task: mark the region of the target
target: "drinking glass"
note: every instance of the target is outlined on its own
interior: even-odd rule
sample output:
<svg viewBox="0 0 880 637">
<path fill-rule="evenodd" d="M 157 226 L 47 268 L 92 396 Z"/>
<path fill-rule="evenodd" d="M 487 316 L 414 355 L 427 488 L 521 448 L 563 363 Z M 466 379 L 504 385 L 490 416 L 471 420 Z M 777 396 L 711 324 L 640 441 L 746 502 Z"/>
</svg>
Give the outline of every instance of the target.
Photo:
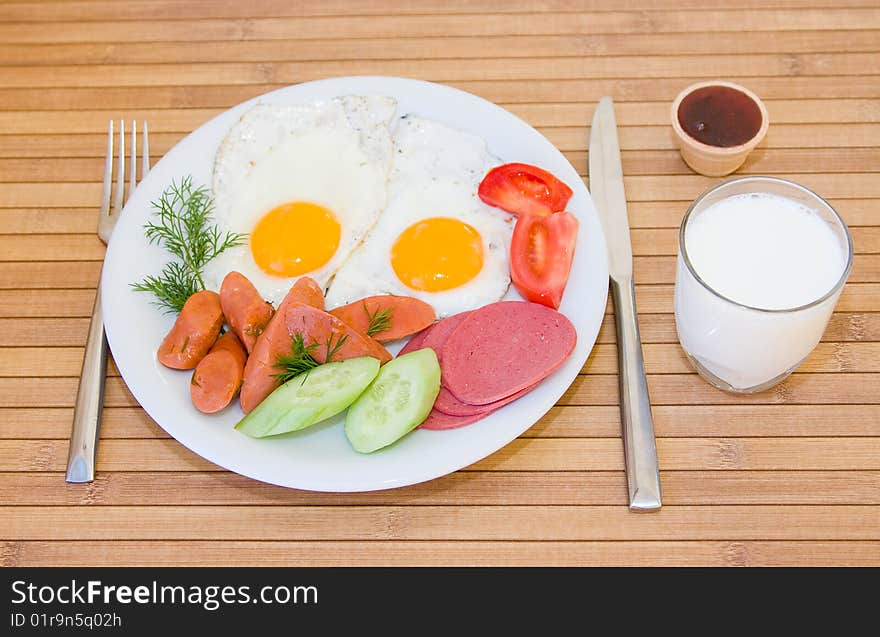
<svg viewBox="0 0 880 637">
<path fill-rule="evenodd" d="M 852 238 L 845 223 L 828 202 L 807 188 L 787 180 L 773 177 L 756 176 L 729 179 L 708 190 L 695 200 L 686 213 L 680 227 L 674 302 L 676 327 L 682 348 L 698 374 L 715 387 L 732 393 L 753 393 L 765 390 L 779 383 L 793 372 L 818 344 L 825 329 L 852 267 L 853 253 Z M 779 309 L 764 309 L 750 306 L 725 297 L 705 282 L 696 271 L 688 256 L 687 225 L 715 203 L 728 197 L 750 193 L 766 193 L 791 199 L 813 210 L 832 230 L 846 256 L 846 265 L 835 285 L 820 296 L 801 306 Z"/>
</svg>

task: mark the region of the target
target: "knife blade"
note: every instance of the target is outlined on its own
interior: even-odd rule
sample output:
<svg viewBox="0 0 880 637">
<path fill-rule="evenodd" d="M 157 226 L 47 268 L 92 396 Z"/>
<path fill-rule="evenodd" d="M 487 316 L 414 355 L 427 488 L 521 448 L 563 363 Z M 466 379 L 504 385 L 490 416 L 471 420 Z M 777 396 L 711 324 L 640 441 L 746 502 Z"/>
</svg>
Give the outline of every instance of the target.
<svg viewBox="0 0 880 637">
<path fill-rule="evenodd" d="M 625 193 L 616 122 L 612 97 L 604 96 L 597 105 L 590 130 L 589 159 L 589 173 L 590 189 L 606 239 L 609 266 L 611 297 L 613 301 L 617 336 L 621 417 L 630 509 L 636 511 L 658 510 L 662 505 L 660 480 L 649 394 L 645 372 L 636 311 L 633 278 L 633 262 Z"/>
</svg>

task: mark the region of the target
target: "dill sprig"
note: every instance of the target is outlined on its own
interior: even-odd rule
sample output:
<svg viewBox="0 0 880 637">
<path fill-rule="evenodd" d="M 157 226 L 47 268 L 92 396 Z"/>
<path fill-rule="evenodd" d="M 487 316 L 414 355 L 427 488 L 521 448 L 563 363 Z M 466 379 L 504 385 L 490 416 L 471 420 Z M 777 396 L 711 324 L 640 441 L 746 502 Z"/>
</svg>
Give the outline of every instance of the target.
<svg viewBox="0 0 880 637">
<path fill-rule="evenodd" d="M 290 354 L 282 354 L 277 357 L 274 367 L 282 371 L 273 376 L 281 383 L 285 383 L 297 376 L 310 370 L 319 365 L 311 353 L 319 345 L 315 342 L 307 346 L 301 333 L 297 332 L 292 337 L 292 350 Z"/>
<path fill-rule="evenodd" d="M 202 275 L 206 264 L 226 249 L 240 245 L 245 241 L 245 235 L 229 232 L 223 232 L 215 225 L 209 225 L 213 209 L 213 202 L 206 188 L 193 186 L 191 175 L 182 179 L 179 184 L 174 182 L 163 192 L 158 201 L 152 202 L 154 220 L 145 224 L 145 234 L 150 243 L 159 244 L 178 259 L 165 265 L 159 275 L 147 277 L 139 283 L 132 284 L 133 290 L 153 293 L 157 299 L 156 303 L 170 312 L 180 312 L 185 301 L 193 294 L 206 288 Z"/>
<path fill-rule="evenodd" d="M 377 309 L 375 313 L 370 313 L 365 301 L 363 307 L 369 318 L 369 325 L 367 331 L 368 337 L 388 330 L 391 326 L 391 322 L 393 307 L 389 307 L 382 310 Z"/>
<path fill-rule="evenodd" d="M 198 280 L 185 266 L 178 262 L 168 262 L 158 276 L 147 276 L 141 282 L 132 284 L 132 288 L 137 291 L 153 292 L 157 299 L 156 304 L 166 308 L 166 312 L 179 312 L 188 298 L 193 294 L 203 289 Z"/>
<path fill-rule="evenodd" d="M 295 377 L 308 372 L 319 365 L 312 353 L 319 345 L 318 343 L 305 344 L 303 335 L 299 332 L 295 332 L 292 336 L 292 350 L 290 354 L 279 355 L 276 359 L 274 367 L 282 371 L 273 375 L 282 385 Z M 337 339 L 334 344 L 334 334 L 332 333 L 325 344 L 326 350 L 325 362 L 330 362 L 332 358 L 338 351 L 348 338 L 348 334 L 336 334 Z"/>
<path fill-rule="evenodd" d="M 348 338 L 348 334 L 338 334 L 338 339 L 334 346 L 333 341 L 333 334 L 332 332 L 326 344 L 326 355 L 325 362 L 330 362 L 333 357 Z"/>
</svg>

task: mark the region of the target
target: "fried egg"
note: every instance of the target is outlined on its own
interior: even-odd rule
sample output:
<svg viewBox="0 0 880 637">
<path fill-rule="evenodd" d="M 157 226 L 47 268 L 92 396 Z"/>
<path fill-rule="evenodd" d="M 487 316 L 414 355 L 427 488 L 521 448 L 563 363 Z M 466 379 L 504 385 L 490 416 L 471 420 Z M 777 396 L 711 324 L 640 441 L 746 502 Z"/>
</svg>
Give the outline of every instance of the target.
<svg viewBox="0 0 880 637">
<path fill-rule="evenodd" d="M 213 176 L 214 220 L 220 230 L 248 234 L 245 245 L 225 251 L 205 267 L 206 286 L 217 290 L 228 271 L 237 270 L 249 279 L 266 299 L 277 305 L 300 276 L 311 276 L 323 289 L 375 224 L 386 204 L 386 186 L 391 164 L 392 144 L 389 126 L 397 106 L 392 98 L 381 96 L 346 96 L 322 102 L 299 105 L 258 104 L 246 112 L 225 137 L 216 154 Z"/>
<path fill-rule="evenodd" d="M 398 121 L 393 136 L 393 164 L 388 186 L 388 205 L 374 228 L 335 276 L 327 293 L 327 307 L 334 308 L 371 295 L 386 294 L 413 296 L 432 305 L 440 318 L 500 300 L 509 287 L 509 249 L 513 226 L 513 218 L 503 211 L 484 204 L 477 195 L 478 186 L 485 174 L 501 162 L 489 154 L 484 140 L 434 121 L 414 116 L 405 116 Z"/>
</svg>

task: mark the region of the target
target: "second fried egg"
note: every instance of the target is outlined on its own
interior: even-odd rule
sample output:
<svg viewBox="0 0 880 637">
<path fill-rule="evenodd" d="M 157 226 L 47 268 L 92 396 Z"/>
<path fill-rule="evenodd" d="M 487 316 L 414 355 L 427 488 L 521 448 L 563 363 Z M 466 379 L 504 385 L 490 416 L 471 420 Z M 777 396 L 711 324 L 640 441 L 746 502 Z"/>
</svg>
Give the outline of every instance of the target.
<svg viewBox="0 0 880 637">
<path fill-rule="evenodd" d="M 416 297 L 432 305 L 440 318 L 496 301 L 506 294 L 509 284 L 509 248 L 513 225 L 511 217 L 502 211 L 485 205 L 476 194 L 483 175 L 500 162 L 488 153 L 484 140 L 434 121 L 407 115 L 395 127 L 393 163 L 388 189 L 388 205 L 370 234 L 337 273 L 327 293 L 327 306 L 332 308 L 375 294 L 392 294 Z"/>
</svg>

